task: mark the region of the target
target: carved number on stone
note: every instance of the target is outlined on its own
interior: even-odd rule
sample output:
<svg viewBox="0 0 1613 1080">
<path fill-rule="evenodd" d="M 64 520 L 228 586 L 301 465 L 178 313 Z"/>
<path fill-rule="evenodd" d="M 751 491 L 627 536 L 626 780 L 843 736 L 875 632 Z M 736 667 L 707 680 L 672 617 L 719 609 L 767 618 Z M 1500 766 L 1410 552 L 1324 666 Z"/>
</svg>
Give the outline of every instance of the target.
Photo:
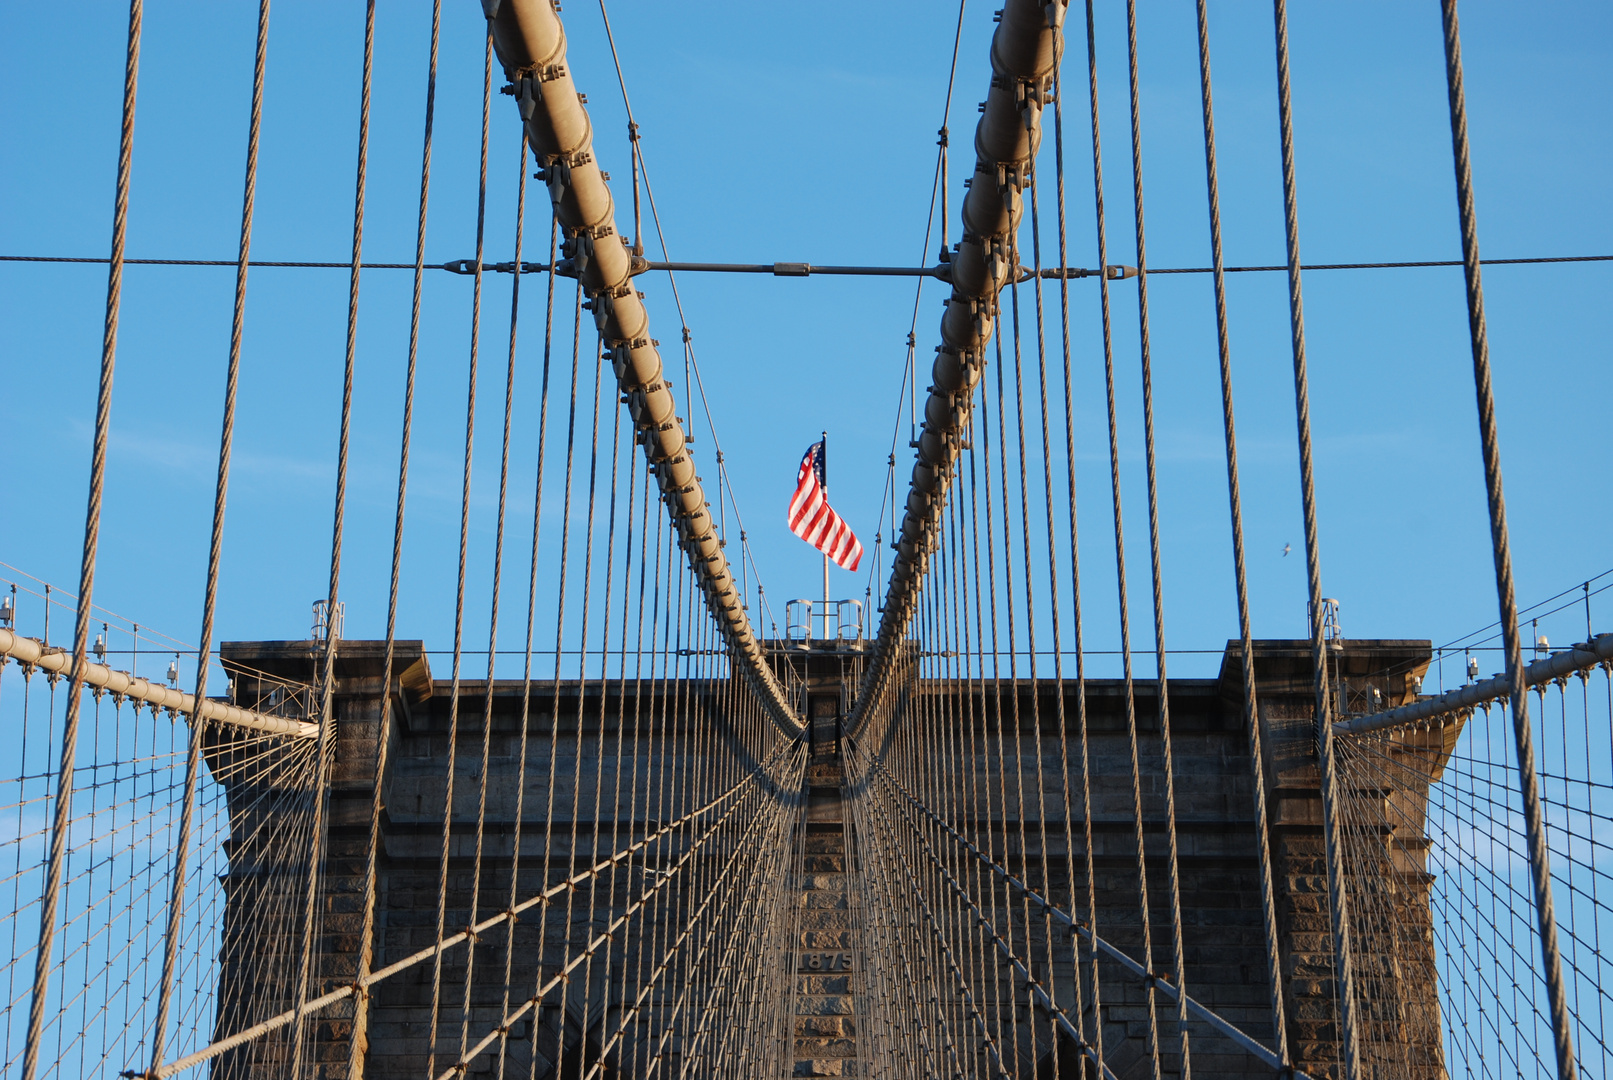
<svg viewBox="0 0 1613 1080">
<path fill-rule="evenodd" d="M 820 952 L 801 953 L 798 959 L 798 972 L 827 972 L 850 971 L 852 964 L 852 957 L 850 953 Z"/>
</svg>

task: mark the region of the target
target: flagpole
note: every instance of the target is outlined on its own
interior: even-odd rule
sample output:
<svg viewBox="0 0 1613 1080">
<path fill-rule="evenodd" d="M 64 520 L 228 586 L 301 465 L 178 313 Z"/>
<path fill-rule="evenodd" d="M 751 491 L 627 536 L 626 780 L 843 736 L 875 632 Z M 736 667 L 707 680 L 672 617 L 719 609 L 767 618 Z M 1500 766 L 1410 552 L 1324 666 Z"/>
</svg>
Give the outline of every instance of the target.
<svg viewBox="0 0 1613 1080">
<path fill-rule="evenodd" d="M 823 562 L 823 593 L 822 636 L 824 640 L 828 640 L 827 626 L 829 609 L 829 556 L 825 551 L 822 556 Z M 825 504 L 827 501 L 827 431 L 822 431 L 821 466 L 821 485 Z"/>
</svg>

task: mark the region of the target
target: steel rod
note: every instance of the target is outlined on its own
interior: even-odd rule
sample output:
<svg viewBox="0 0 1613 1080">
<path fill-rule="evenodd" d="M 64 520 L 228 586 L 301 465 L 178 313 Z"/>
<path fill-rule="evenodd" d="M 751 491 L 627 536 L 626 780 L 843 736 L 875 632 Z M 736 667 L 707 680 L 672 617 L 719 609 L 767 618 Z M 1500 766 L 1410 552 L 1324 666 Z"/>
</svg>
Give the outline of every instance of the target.
<svg viewBox="0 0 1613 1080">
<path fill-rule="evenodd" d="M 943 277 L 946 264 L 932 267 L 827 266 L 795 263 L 742 264 L 738 263 L 656 262 L 646 260 L 644 269 L 695 272 L 769 273 L 779 276 L 841 275 L 874 276 Z M 1412 260 L 1303 264 L 1303 271 L 1461 267 L 1462 260 Z M 1613 255 L 1482 258 L 1481 265 L 1539 265 L 1613 261 Z M 252 260 L 247 264 L 253 268 L 315 268 L 352 270 L 351 261 L 291 260 Z M 0 262 L 108 265 L 107 257 L 0 255 Z M 123 260 L 125 265 L 236 267 L 237 261 L 222 259 L 183 259 L 131 258 Z M 1040 276 L 1053 279 L 1097 276 L 1092 268 L 1043 268 Z M 1287 272 L 1287 264 L 1229 266 L 1223 267 L 1223 273 L 1260 273 Z M 442 264 L 428 264 L 424 268 L 466 274 L 473 260 L 451 260 Z M 1149 268 L 1151 275 L 1213 273 L 1213 267 Z M 359 269 L 414 269 L 414 263 L 362 262 Z M 522 273 L 547 273 L 550 264 L 522 262 Z M 513 262 L 482 266 L 484 271 L 511 273 Z M 809 274 L 779 272 L 775 267 L 809 266 Z M 1125 273 L 1116 277 L 1132 277 L 1135 273 Z"/>
<path fill-rule="evenodd" d="M 83 675 L 84 685 L 172 711 L 245 729 L 305 739 L 317 739 L 318 724 L 267 715 L 206 698 L 198 701 L 194 695 L 95 663 L 85 663 Z M 67 675 L 73 659 L 67 652 L 34 639 L 19 636 L 9 630 L 0 629 L 0 655 L 54 674 Z"/>
</svg>

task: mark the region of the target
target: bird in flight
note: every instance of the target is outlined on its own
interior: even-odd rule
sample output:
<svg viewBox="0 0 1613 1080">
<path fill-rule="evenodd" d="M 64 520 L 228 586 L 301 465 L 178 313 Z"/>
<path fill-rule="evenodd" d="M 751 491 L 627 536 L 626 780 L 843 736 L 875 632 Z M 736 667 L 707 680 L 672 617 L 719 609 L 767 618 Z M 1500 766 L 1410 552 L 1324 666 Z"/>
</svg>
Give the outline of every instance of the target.
<svg viewBox="0 0 1613 1080">
<path fill-rule="evenodd" d="M 1283 557 L 1285 557 L 1290 553 L 1291 549 L 1291 544 L 1285 544 L 1282 554 Z"/>
</svg>

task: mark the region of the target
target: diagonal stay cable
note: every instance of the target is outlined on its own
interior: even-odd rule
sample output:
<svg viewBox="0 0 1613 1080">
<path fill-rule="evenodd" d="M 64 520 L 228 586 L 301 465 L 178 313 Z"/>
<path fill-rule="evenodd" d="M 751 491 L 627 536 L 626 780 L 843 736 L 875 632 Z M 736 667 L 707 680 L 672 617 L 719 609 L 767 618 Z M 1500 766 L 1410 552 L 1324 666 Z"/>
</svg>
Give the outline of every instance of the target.
<svg viewBox="0 0 1613 1080">
<path fill-rule="evenodd" d="M 1023 982 L 1033 1001 L 1065 1035 L 1074 1041 L 1078 1050 L 1111 1080 L 1118 1080 L 1084 1036 L 1012 948 L 1012 944 L 996 932 L 992 915 L 983 911 L 934 850 L 921 830 L 903 815 L 904 819 L 932 864 L 953 894 L 973 913 L 976 927 L 982 930 L 1004 961 Z M 905 855 L 897 852 L 913 892 L 927 913 L 928 907 Z M 884 774 L 883 766 L 858 747 L 853 739 L 853 749 L 864 755 L 868 772 Z M 1045 911 L 1048 906 L 1027 889 L 1022 889 L 1025 900 L 1041 903 Z M 996 865 L 971 845 L 963 841 L 968 848 L 992 866 Z M 1001 1071 L 1002 1060 L 993 1049 Z M 888 833 L 891 823 L 884 818 Z M 869 830 L 876 836 L 880 830 Z"/>
<path fill-rule="evenodd" d="M 713 799 L 589 867 L 533 895 L 508 910 L 495 913 L 477 923 L 364 976 L 308 1002 L 302 1012 L 306 1016 L 313 1015 L 339 1001 L 366 992 L 375 985 L 434 958 L 439 951 L 462 945 L 488 930 L 533 909 L 544 906 L 597 875 L 626 860 L 663 837 L 718 810 L 766 771 L 789 744 L 785 744 Z M 228 1051 L 288 1025 L 297 1017 L 297 1010 L 288 1010 L 150 1071 L 148 1080 L 161 1080 L 215 1058 Z"/>
<path fill-rule="evenodd" d="M 267 50 L 270 0 L 259 1 L 237 266 L 212 519 L 201 625 L 198 642 L 195 700 L 205 699 L 220 574 L 244 327 L 249 260 L 255 201 Z M 174 853 L 163 966 L 151 1055 L 153 1066 L 160 1062 L 165 1044 L 173 994 L 191 834 L 206 723 L 199 717 L 191 725 L 177 842 Z M 323 799 L 316 794 L 314 823 L 315 849 L 310 854 L 302 942 L 302 986 L 306 985 L 307 966 L 312 948 L 314 900 L 319 860 Z M 328 727 L 321 726 L 316 767 L 318 779 L 322 781 Z"/>
<path fill-rule="evenodd" d="M 1057 907 L 1030 888 L 1028 884 L 995 861 L 910 793 L 876 760 L 870 759 L 869 772 L 890 786 L 1012 890 L 1021 892 L 1033 904 L 1041 907 L 1046 917 L 1088 940 L 1091 945 L 1122 965 L 1132 974 L 1151 983 L 1172 1002 L 1177 1001 L 1177 989 L 1166 976 L 1150 970 L 1105 940 L 1092 934 L 1090 928 Z M 1276 1069 L 1285 1067 L 1272 1050 L 1189 996 L 1188 1007 L 1193 1015 L 1236 1043 L 1243 1049 Z M 1296 1068 L 1291 1075 L 1303 1078 L 1308 1075 Z"/>
<path fill-rule="evenodd" d="M 1500 622 L 1506 654 L 1506 668 L 1528 854 L 1559 1080 L 1573 1080 L 1578 1074 L 1560 955 L 1546 832 L 1535 760 L 1518 627 L 1518 615 L 1502 480 L 1498 431 L 1484 307 L 1456 0 L 1441 0 L 1450 120 L 1475 387 Z"/>
<path fill-rule="evenodd" d="M 130 0 L 125 80 L 107 293 L 88 494 L 74 632 L 73 659 L 64 714 L 52 826 L 40 904 L 40 928 L 35 947 L 35 961 L 21 1071 L 22 1080 L 33 1080 L 37 1069 L 50 988 L 50 973 L 62 878 L 70 842 L 75 758 L 91 618 L 105 476 L 126 236 L 143 7 L 142 0 Z"/>
<path fill-rule="evenodd" d="M 593 937 L 581 952 L 565 961 L 557 972 L 545 983 L 541 983 L 534 994 L 515 1009 L 505 1012 L 499 1023 L 476 1044 L 463 1052 L 455 1063 L 437 1075 L 437 1080 L 444 1080 L 464 1073 L 471 1062 L 532 1010 L 557 987 L 569 985 L 571 973 L 590 960 L 598 950 L 614 938 L 617 932 L 658 893 L 674 881 L 679 870 L 688 865 L 725 822 L 747 804 L 738 803 L 710 825 L 669 868 L 657 874 L 655 883 L 633 900 L 620 915 L 606 923 L 604 931 Z M 765 815 L 755 814 L 747 827 L 747 835 L 768 820 Z M 600 864 L 599 870 L 618 861 L 613 859 L 609 864 Z M 565 891 L 575 891 L 568 884 Z"/>
</svg>

